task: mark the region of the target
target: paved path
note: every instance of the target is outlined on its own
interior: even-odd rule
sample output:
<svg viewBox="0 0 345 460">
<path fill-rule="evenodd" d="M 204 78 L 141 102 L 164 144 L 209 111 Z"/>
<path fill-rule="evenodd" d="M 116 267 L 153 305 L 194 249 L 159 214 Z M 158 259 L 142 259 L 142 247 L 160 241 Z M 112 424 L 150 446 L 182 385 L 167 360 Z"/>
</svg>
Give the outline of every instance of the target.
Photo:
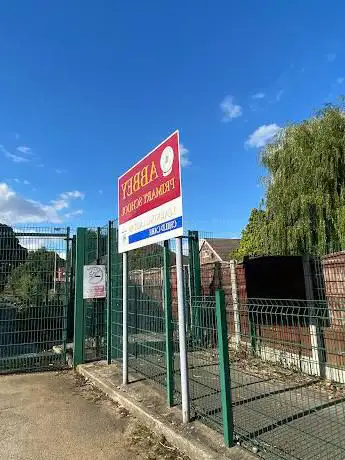
<svg viewBox="0 0 345 460">
<path fill-rule="evenodd" d="M 102 396 L 75 376 L 72 371 L 59 373 L 53 372 L 48 373 L 0 376 L 0 460 L 80 460 L 117 459 L 126 460 L 152 458 L 179 458 L 161 456 L 153 446 L 160 442 L 151 438 L 151 434 L 137 424 L 136 420 Z M 148 437 L 150 442 L 145 446 Z"/>
</svg>

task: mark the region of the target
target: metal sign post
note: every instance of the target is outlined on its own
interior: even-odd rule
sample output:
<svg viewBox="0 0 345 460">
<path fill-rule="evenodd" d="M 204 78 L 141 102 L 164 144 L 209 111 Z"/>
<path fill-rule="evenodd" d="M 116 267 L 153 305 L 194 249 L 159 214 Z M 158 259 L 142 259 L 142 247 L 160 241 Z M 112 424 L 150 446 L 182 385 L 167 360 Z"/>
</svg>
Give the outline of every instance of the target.
<svg viewBox="0 0 345 460">
<path fill-rule="evenodd" d="M 125 386 L 128 382 L 128 255 L 125 251 L 123 254 L 123 383 Z"/>
<path fill-rule="evenodd" d="M 184 298 L 184 286 L 183 261 L 182 238 L 176 238 L 176 262 L 177 284 L 178 312 L 179 334 L 180 364 L 181 382 L 182 404 L 182 411 L 183 423 L 188 423 L 190 419 L 189 387 L 188 382 L 188 365 L 187 358 L 186 335 L 185 313 Z"/>
</svg>

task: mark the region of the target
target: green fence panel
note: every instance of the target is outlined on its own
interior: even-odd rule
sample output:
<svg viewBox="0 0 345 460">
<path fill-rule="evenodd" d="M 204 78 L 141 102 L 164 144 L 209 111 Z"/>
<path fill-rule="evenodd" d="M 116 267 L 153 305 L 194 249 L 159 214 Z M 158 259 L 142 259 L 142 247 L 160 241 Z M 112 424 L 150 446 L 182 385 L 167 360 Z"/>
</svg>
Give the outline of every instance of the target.
<svg viewBox="0 0 345 460">
<path fill-rule="evenodd" d="M 108 364 L 111 364 L 112 354 L 112 333 L 111 329 L 112 325 L 112 284 L 111 286 L 112 278 L 112 267 L 113 269 L 112 260 L 112 244 L 114 244 L 113 237 L 113 222 L 109 221 L 108 225 L 107 246 L 107 360 Z"/>
<path fill-rule="evenodd" d="M 66 366 L 67 309 L 68 301 L 68 287 L 66 283 L 69 276 L 68 253 L 69 232 L 67 228 L 39 227 L 11 227 L 0 223 L 0 373 L 42 370 Z"/>
<path fill-rule="evenodd" d="M 84 362 L 107 359 L 107 302 L 106 298 L 101 298 L 97 299 L 84 299 Z M 108 232 L 108 225 L 102 227 L 88 228 L 86 233 L 85 256 L 85 265 L 105 265 L 107 270 L 107 254 Z"/>
<path fill-rule="evenodd" d="M 128 253 L 128 345 L 129 369 L 142 374 L 164 387 L 166 383 L 165 324 L 163 305 L 163 276 L 164 256 L 162 244 L 154 244 Z"/>
<path fill-rule="evenodd" d="M 76 366 L 84 362 L 84 311 L 83 288 L 83 273 L 85 262 L 85 249 L 87 229 L 85 228 L 77 228 L 76 247 L 75 272 L 75 288 L 74 331 L 74 341 L 73 364 Z"/>
<path fill-rule="evenodd" d="M 163 276 L 164 296 L 165 329 L 166 353 L 166 374 L 167 396 L 167 401 L 170 408 L 174 404 L 174 363 L 173 340 L 173 327 L 172 304 L 171 292 L 170 273 L 170 262 L 169 241 L 164 241 L 164 272 Z"/>
<path fill-rule="evenodd" d="M 71 239 L 71 244 L 69 253 L 70 255 L 70 267 L 69 288 L 68 301 L 67 322 L 67 341 L 73 342 L 74 332 L 74 314 L 75 292 L 75 274 L 76 252 L 76 234 Z"/>
<path fill-rule="evenodd" d="M 111 357 L 116 360 L 121 361 L 122 357 L 122 317 L 123 319 L 122 310 L 122 254 L 118 254 L 118 230 L 115 223 L 113 223 L 111 242 L 111 272 L 110 276 L 111 290 Z"/>
</svg>

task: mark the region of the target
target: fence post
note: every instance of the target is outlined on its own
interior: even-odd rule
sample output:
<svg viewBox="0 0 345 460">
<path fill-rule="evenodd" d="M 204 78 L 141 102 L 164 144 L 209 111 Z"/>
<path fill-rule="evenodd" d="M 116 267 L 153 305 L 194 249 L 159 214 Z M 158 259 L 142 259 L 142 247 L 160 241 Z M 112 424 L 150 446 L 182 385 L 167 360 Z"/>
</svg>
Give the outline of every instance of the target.
<svg viewBox="0 0 345 460">
<path fill-rule="evenodd" d="M 200 260 L 199 245 L 199 240 L 198 231 L 189 231 L 189 237 L 191 240 L 191 249 L 192 253 L 191 255 L 193 263 L 192 266 L 192 295 L 199 297 L 202 295 L 201 274 Z"/>
<path fill-rule="evenodd" d="M 200 264 L 199 241 L 198 231 L 189 231 L 188 235 L 189 239 L 190 258 L 191 262 L 192 297 L 191 301 L 192 307 L 192 332 L 193 338 L 197 340 L 200 343 L 202 339 L 202 331 L 201 308 L 198 302 L 201 299 L 197 299 L 202 296 L 201 269 Z"/>
<path fill-rule="evenodd" d="M 124 251 L 123 256 L 123 357 L 122 361 L 123 365 L 123 383 L 125 386 L 128 382 L 128 253 Z"/>
<path fill-rule="evenodd" d="M 167 400 L 169 408 L 173 405 L 174 381 L 174 366 L 173 343 L 173 327 L 172 308 L 171 297 L 170 274 L 170 264 L 169 241 L 164 241 L 164 257 L 163 280 L 164 304 L 165 321 L 166 343 L 166 364 Z"/>
<path fill-rule="evenodd" d="M 69 342 L 73 341 L 74 333 L 74 317 L 75 295 L 74 296 L 75 288 L 75 267 L 76 245 L 76 235 L 73 235 L 72 240 L 70 252 L 70 272 L 69 274 L 70 278 L 69 285 L 68 302 L 67 325 L 67 338 Z"/>
<path fill-rule="evenodd" d="M 235 344 L 237 349 L 239 348 L 241 339 L 240 324 L 240 319 L 238 307 L 238 292 L 237 288 L 236 267 L 236 260 L 230 260 L 230 264 L 231 286 L 232 297 L 233 309 L 234 318 L 235 340 Z"/>
<path fill-rule="evenodd" d="M 97 299 L 94 304 L 92 311 L 94 319 L 94 332 L 95 338 L 96 356 L 100 356 L 101 344 L 101 338 L 100 336 L 104 334 L 104 328 L 102 332 L 100 325 L 101 324 L 100 319 L 101 306 L 103 305 L 103 313 L 104 311 L 104 307 L 105 303 Z M 96 249 L 96 264 L 99 265 L 100 263 L 101 243 L 100 245 L 101 235 L 101 228 L 97 226 Z M 104 312 L 103 314 L 103 321 L 104 319 Z"/>
<path fill-rule="evenodd" d="M 325 378 L 325 368 L 324 345 L 324 340 L 322 330 L 319 324 L 320 320 L 317 316 L 317 311 L 315 308 L 313 287 L 311 265 L 311 256 L 303 256 L 303 268 L 305 284 L 306 297 L 308 301 L 309 312 L 309 324 L 312 353 L 312 373 Z"/>
<path fill-rule="evenodd" d="M 112 229 L 112 263 L 113 267 L 112 274 L 112 299 L 111 310 L 112 326 L 111 331 L 112 359 L 120 359 L 122 354 L 122 340 L 121 336 L 122 332 L 122 295 L 121 297 L 122 289 L 122 254 L 118 253 L 118 230 L 116 227 Z"/>
<path fill-rule="evenodd" d="M 107 247 L 107 363 L 111 365 L 112 349 L 112 297 L 112 253 L 111 255 L 112 249 L 112 245 L 113 241 L 112 238 L 112 234 L 113 228 L 112 221 L 109 221 L 108 224 Z"/>
<path fill-rule="evenodd" d="M 74 323 L 74 339 L 73 362 L 74 368 L 79 364 L 83 363 L 84 359 L 84 311 L 83 288 L 83 275 L 85 260 L 85 249 L 87 233 L 85 228 L 77 228 L 76 247 L 75 279 L 75 300 Z"/>
<path fill-rule="evenodd" d="M 219 364 L 219 368 L 221 392 L 222 413 L 223 419 L 224 442 L 227 447 L 231 447 L 233 444 L 233 418 L 232 405 L 231 384 L 228 346 L 227 323 L 224 291 L 220 289 L 217 289 L 216 294 L 216 314 L 217 322 L 218 342 Z"/>
<path fill-rule="evenodd" d="M 65 304 L 68 311 L 64 314 L 63 329 L 63 348 L 64 354 L 66 351 L 67 338 L 68 330 L 68 312 L 70 300 L 70 287 L 69 289 L 70 279 L 71 275 L 70 274 L 71 265 L 70 254 L 70 227 L 67 227 L 66 242 L 66 251 L 65 274 Z M 56 278 L 56 266 L 54 269 L 54 283 Z M 55 253 L 55 261 L 56 259 L 56 251 Z M 54 291 L 55 294 L 55 288 Z"/>
<path fill-rule="evenodd" d="M 182 260 L 183 258 L 182 237 L 178 237 L 176 240 L 176 263 L 177 285 L 178 313 L 179 335 L 180 364 L 181 382 L 182 404 L 182 413 L 183 423 L 188 423 L 190 419 L 189 384 L 188 377 L 188 362 L 187 353 L 186 334 L 185 319 L 184 296 L 183 271 L 183 265 Z"/>
</svg>

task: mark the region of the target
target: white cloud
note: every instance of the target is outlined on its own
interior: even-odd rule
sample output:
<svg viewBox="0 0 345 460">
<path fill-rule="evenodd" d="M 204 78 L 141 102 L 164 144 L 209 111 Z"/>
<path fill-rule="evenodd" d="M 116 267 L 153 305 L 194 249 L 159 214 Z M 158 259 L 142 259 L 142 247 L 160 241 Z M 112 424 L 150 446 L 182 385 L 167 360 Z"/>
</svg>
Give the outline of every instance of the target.
<svg viewBox="0 0 345 460">
<path fill-rule="evenodd" d="M 10 159 L 15 163 L 22 163 L 30 161 L 26 158 L 13 154 L 10 153 L 10 152 L 7 152 L 6 154 L 5 152 L 5 156 Z"/>
<path fill-rule="evenodd" d="M 59 217 L 55 208 L 50 205 L 45 205 L 40 202 L 25 198 L 19 195 L 5 183 L 0 183 L 0 222 L 9 224 L 26 223 L 31 223 L 50 222 L 57 223 L 61 222 L 61 218 Z"/>
<path fill-rule="evenodd" d="M 252 95 L 253 100 L 254 99 L 261 99 L 265 98 L 265 93 L 261 92 L 259 92 Z"/>
<path fill-rule="evenodd" d="M 63 209 L 68 208 L 69 204 L 68 200 L 60 199 L 56 199 L 58 200 L 53 200 L 52 203 L 54 208 L 59 211 Z"/>
<path fill-rule="evenodd" d="M 223 113 L 223 116 L 222 121 L 224 122 L 228 122 L 235 118 L 240 117 L 242 114 L 242 108 L 241 106 L 234 103 L 234 99 L 232 95 L 227 95 L 220 104 L 220 108 Z"/>
<path fill-rule="evenodd" d="M 82 209 L 78 209 L 78 210 L 70 212 L 65 214 L 65 218 L 69 219 L 69 218 L 73 217 L 84 214 Z"/>
<path fill-rule="evenodd" d="M 82 199 L 85 195 L 79 191 L 67 192 L 62 193 L 57 200 L 53 200 L 48 205 L 41 202 L 29 199 L 17 194 L 7 183 L 0 183 L 0 222 L 7 223 L 11 225 L 21 223 L 39 223 L 43 222 L 60 223 L 64 220 L 59 213 L 62 209 L 68 208 L 71 200 L 76 199 Z"/>
<path fill-rule="evenodd" d="M 275 97 L 276 102 L 278 102 L 281 100 L 283 93 L 284 95 L 284 90 L 282 89 L 280 89 L 277 93 Z"/>
<path fill-rule="evenodd" d="M 341 85 L 345 80 L 345 78 L 343 77 L 338 77 L 336 81 L 337 83 L 337 84 Z"/>
<path fill-rule="evenodd" d="M 182 144 L 179 145 L 180 152 L 181 166 L 184 167 L 190 166 L 192 164 L 189 158 L 189 150 Z"/>
<path fill-rule="evenodd" d="M 22 157 L 21 156 L 10 153 L 3 145 L 0 145 L 0 150 L 5 156 L 7 158 L 11 159 L 13 162 L 18 163 L 28 162 L 29 161 L 28 158 Z"/>
<path fill-rule="evenodd" d="M 18 184 L 22 183 L 22 184 L 26 185 L 30 185 L 30 182 L 27 180 L 25 180 L 21 181 L 20 179 L 16 178 L 14 178 L 13 181 Z"/>
<path fill-rule="evenodd" d="M 85 194 L 77 190 L 73 191 L 72 191 L 61 193 L 60 196 L 63 199 L 67 199 L 65 200 L 72 199 L 84 199 L 85 195 Z"/>
<path fill-rule="evenodd" d="M 74 191 L 64 192 L 60 194 L 58 199 L 53 201 L 52 202 L 53 205 L 55 209 L 60 211 L 60 210 L 68 208 L 70 200 L 77 199 L 84 199 L 85 194 L 77 190 Z"/>
<path fill-rule="evenodd" d="M 24 146 L 19 146 L 15 149 L 19 152 L 26 155 L 31 155 L 32 153 L 32 149 L 30 147 L 26 146 L 22 145 Z"/>
<path fill-rule="evenodd" d="M 273 123 L 268 125 L 263 125 L 256 129 L 249 137 L 246 142 L 246 145 L 252 148 L 257 147 L 257 148 L 264 147 L 268 143 L 279 133 L 281 129 L 277 124 Z"/>
<path fill-rule="evenodd" d="M 30 161 L 30 159 L 26 157 L 29 156 L 33 153 L 30 147 L 24 146 L 18 146 L 15 151 L 28 156 L 23 156 L 13 153 L 12 153 L 6 149 L 4 145 L 0 145 L 0 150 L 4 155 L 7 158 L 11 160 L 15 163 L 22 163 Z"/>
<path fill-rule="evenodd" d="M 336 53 L 332 52 L 331 52 L 327 54 L 326 57 L 329 62 L 331 62 L 335 61 L 336 57 L 337 57 Z"/>
<path fill-rule="evenodd" d="M 65 173 L 68 171 L 61 169 L 57 168 L 53 168 L 53 170 L 55 173 L 60 175 Z"/>
</svg>

